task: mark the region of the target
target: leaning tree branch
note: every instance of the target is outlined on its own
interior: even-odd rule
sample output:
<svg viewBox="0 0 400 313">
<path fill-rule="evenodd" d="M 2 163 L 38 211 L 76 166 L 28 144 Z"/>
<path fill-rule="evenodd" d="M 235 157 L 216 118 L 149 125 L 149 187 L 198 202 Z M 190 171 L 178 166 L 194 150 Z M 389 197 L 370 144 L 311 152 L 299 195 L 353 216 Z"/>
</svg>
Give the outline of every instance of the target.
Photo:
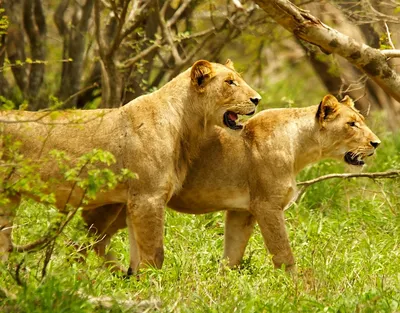
<svg viewBox="0 0 400 313">
<path fill-rule="evenodd" d="M 338 174 L 338 173 L 321 176 L 314 179 L 309 180 L 297 183 L 297 186 L 300 186 L 292 200 L 289 206 L 293 203 L 298 203 L 302 196 L 305 192 L 308 187 L 318 182 L 330 179 L 339 178 L 345 179 L 356 178 L 362 178 L 360 177 L 368 178 L 373 180 L 389 178 L 396 178 L 400 177 L 400 170 L 395 170 L 391 171 L 384 172 L 364 173 L 348 173 Z"/>
<path fill-rule="evenodd" d="M 343 57 L 364 72 L 386 92 L 399 102 L 400 100 L 400 77 L 390 66 L 387 61 L 387 56 L 381 50 L 375 49 L 352 38 L 324 24 L 317 18 L 296 6 L 288 0 L 254 0 L 263 10 L 279 24 L 298 37 L 312 44 L 319 46 L 322 51 L 327 54 L 335 53 Z"/>
</svg>

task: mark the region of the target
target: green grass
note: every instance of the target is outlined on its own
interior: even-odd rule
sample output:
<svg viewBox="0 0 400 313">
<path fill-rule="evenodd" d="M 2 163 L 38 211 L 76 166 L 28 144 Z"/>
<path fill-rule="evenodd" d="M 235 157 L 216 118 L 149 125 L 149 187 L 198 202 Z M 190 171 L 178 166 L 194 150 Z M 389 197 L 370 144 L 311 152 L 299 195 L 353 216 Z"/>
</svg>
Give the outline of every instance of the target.
<svg viewBox="0 0 400 313">
<path fill-rule="evenodd" d="M 9 264 L 0 266 L 0 286 L 16 296 L 13 300 L 0 295 L 0 312 L 135 312 L 139 311 L 184 312 L 400 312 L 400 306 L 400 198 L 400 179 L 393 179 L 374 181 L 364 178 L 345 180 L 335 179 L 315 184 L 309 188 L 300 203 L 286 211 L 287 226 L 293 250 L 297 260 L 298 271 L 297 278 L 290 277 L 280 270 L 274 270 L 270 257 L 266 251 L 259 231 L 257 227 L 246 251 L 243 269 L 239 271 L 225 269 L 219 265 L 223 247 L 223 213 L 198 216 L 180 214 L 168 210 L 166 220 L 165 246 L 166 252 L 163 270 L 150 269 L 144 272 L 141 280 L 120 278 L 112 274 L 102 266 L 102 261 L 93 252 L 89 253 L 86 263 L 78 262 L 76 250 L 66 243 L 71 239 L 80 243 L 90 241 L 83 229 L 82 221 L 77 216 L 58 240 L 44 280 L 41 273 L 44 257 L 44 252 L 29 254 L 13 254 Z M 14 236 L 16 241 L 22 243 L 40 237 L 50 225 L 49 221 L 58 216 L 57 210 L 36 204 L 26 200 L 21 207 Z M 400 136 L 384 135 L 378 155 L 368 167 L 367 171 L 382 171 L 400 168 Z M 343 165 L 332 161 L 324 161 L 303 171 L 298 180 L 310 179 L 327 173 L 344 171 Z M 114 240 L 112 245 L 125 265 L 128 263 L 127 232 L 121 232 Z M 104 309 L 89 302 L 88 297 L 111 296 L 115 301 L 112 308 Z M 20 277 L 25 286 L 18 287 L 14 278 L 16 267 L 21 262 Z M 120 302 L 124 300 L 130 300 L 142 306 L 129 309 L 124 308 Z"/>
</svg>

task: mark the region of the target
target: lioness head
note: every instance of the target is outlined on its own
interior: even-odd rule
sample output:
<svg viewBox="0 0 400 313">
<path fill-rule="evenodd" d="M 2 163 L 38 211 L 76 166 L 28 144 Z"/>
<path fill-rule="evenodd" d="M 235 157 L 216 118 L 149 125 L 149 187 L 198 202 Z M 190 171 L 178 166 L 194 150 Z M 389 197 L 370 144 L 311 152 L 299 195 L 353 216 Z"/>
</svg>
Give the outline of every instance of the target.
<svg viewBox="0 0 400 313">
<path fill-rule="evenodd" d="M 214 121 L 214 124 L 235 130 L 242 129 L 242 125 L 238 123 L 238 115 L 252 115 L 261 99 L 260 95 L 250 87 L 234 69 L 232 61 L 228 60 L 224 65 L 216 63 L 211 63 L 204 60 L 195 62 L 191 69 L 191 78 L 192 84 L 201 97 L 205 97 L 210 96 L 212 100 L 212 104 L 217 107 L 209 109 L 217 113 L 217 120 Z"/>
<path fill-rule="evenodd" d="M 350 97 L 346 96 L 342 101 L 338 102 L 334 96 L 330 95 L 326 95 L 321 102 L 318 108 L 316 116 L 321 129 L 321 144 L 323 148 L 323 153 L 333 158 L 343 160 L 348 164 L 356 166 L 361 166 L 365 164 L 364 159 L 369 156 L 373 155 L 380 142 L 379 138 L 366 126 L 364 118 L 354 106 L 354 104 Z"/>
</svg>

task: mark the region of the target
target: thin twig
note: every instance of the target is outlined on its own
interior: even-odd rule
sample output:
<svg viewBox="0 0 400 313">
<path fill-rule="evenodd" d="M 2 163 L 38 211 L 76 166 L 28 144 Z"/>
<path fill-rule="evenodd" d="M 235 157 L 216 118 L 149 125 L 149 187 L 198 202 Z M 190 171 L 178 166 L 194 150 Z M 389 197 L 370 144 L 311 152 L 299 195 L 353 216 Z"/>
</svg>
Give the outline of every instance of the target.
<svg viewBox="0 0 400 313">
<path fill-rule="evenodd" d="M 55 240 L 53 240 L 49 245 L 46 250 L 45 255 L 45 257 L 42 269 L 42 280 L 44 279 L 47 273 L 47 267 L 51 259 L 51 257 L 53 253 L 55 245 Z"/>
<path fill-rule="evenodd" d="M 297 183 L 297 186 L 301 186 L 300 187 L 293 198 L 291 202 L 287 207 L 294 203 L 298 203 L 299 200 L 304 193 L 307 188 L 313 184 L 326 180 L 336 178 L 348 179 L 351 178 L 358 178 L 363 177 L 375 180 L 375 179 L 394 178 L 400 177 L 400 170 L 394 170 L 392 171 L 383 172 L 365 173 L 346 173 L 340 174 L 338 173 L 330 174 L 318 177 L 317 178 Z"/>
<path fill-rule="evenodd" d="M 51 238 L 50 238 L 46 236 L 46 237 L 41 238 L 31 243 L 24 245 L 17 245 L 13 244 L 12 249 L 17 252 L 28 252 L 33 250 L 37 248 L 38 247 L 42 246 L 49 241 L 50 241 Z"/>
<path fill-rule="evenodd" d="M 298 186 L 304 186 L 308 187 L 308 186 L 317 182 L 329 179 L 336 178 L 345 178 L 364 177 L 373 179 L 382 178 L 395 178 L 399 176 L 400 176 L 400 170 L 395 170 L 391 171 L 384 172 L 362 173 L 337 173 L 325 175 L 314 179 L 297 183 Z"/>
<path fill-rule="evenodd" d="M 93 117 L 83 120 L 78 119 L 65 122 L 48 122 L 42 121 L 44 118 L 54 112 L 57 112 L 57 110 L 51 111 L 53 110 L 47 111 L 43 110 L 44 114 L 39 116 L 39 117 L 33 119 L 17 120 L 10 120 L 0 119 L 0 123 L 10 124 L 21 123 L 29 123 L 33 122 L 45 125 L 82 125 L 93 121 L 99 118 L 103 118 L 107 113 L 112 111 L 107 111 L 100 113 Z"/>
<path fill-rule="evenodd" d="M 137 62 L 145 57 L 153 51 L 159 48 L 161 44 L 161 42 L 157 41 L 155 41 L 154 44 L 143 50 L 138 54 L 136 56 L 125 61 L 122 67 L 127 68 L 131 67 L 133 65 Z"/>
<path fill-rule="evenodd" d="M 167 21 L 166 26 L 169 27 L 170 27 L 176 24 L 181 15 L 182 15 L 188 6 L 191 2 L 191 0 L 185 0 L 179 7 L 175 12 L 171 18 Z"/>
<path fill-rule="evenodd" d="M 93 84 L 82 89 L 70 96 L 64 101 L 63 100 L 62 106 L 63 106 L 74 98 L 87 91 L 91 89 L 95 88 L 99 86 L 97 82 L 93 83 Z"/>
<path fill-rule="evenodd" d="M 388 40 L 388 42 L 392 48 L 393 49 L 395 50 L 396 49 L 393 43 L 391 38 L 391 34 L 388 26 L 385 20 L 384 24 Z"/>
</svg>

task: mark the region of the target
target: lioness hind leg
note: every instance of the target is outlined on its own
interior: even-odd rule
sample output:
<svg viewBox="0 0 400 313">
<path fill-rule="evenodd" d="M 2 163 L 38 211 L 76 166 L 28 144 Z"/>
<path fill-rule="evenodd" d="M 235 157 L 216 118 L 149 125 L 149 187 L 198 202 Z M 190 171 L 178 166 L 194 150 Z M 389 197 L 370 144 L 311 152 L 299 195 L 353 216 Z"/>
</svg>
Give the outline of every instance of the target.
<svg viewBox="0 0 400 313">
<path fill-rule="evenodd" d="M 254 229 L 255 219 L 253 215 L 247 212 L 229 211 L 226 212 L 225 227 L 224 250 L 224 257 L 228 262 L 228 266 L 232 268 L 240 265 L 248 242 L 251 235 Z"/>
<path fill-rule="evenodd" d="M 15 212 L 20 203 L 20 195 L 16 195 L 8 197 L 9 202 L 0 206 L 0 261 L 7 262 L 8 256 L 12 249 L 12 240 L 11 240 L 13 221 L 15 216 Z"/>
<path fill-rule="evenodd" d="M 139 197 L 129 201 L 127 205 L 127 216 L 126 220 L 128 228 L 130 248 L 130 267 L 127 274 L 136 274 L 140 267 L 149 267 L 161 268 L 164 260 L 163 234 L 164 230 L 164 214 L 165 202 L 162 197 Z"/>
<path fill-rule="evenodd" d="M 97 254 L 105 259 L 107 267 L 108 267 L 113 271 L 126 273 L 126 269 L 118 262 L 114 252 L 112 251 L 107 251 L 107 247 L 111 241 L 112 237 L 117 231 L 126 227 L 126 211 L 125 204 L 111 204 L 88 210 L 82 211 L 82 217 L 86 223 L 90 234 L 98 237 L 98 238 L 93 247 Z"/>
</svg>

